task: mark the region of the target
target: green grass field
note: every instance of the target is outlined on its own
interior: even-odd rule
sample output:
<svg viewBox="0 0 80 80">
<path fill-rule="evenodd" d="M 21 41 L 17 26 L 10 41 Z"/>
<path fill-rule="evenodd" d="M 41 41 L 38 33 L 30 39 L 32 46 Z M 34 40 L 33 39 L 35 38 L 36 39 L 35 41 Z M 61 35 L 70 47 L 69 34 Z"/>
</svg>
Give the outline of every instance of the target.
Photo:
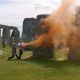
<svg viewBox="0 0 80 80">
<path fill-rule="evenodd" d="M 50 60 L 46 59 L 48 60 L 44 59 L 38 59 L 28 58 L 30 57 L 32 53 L 30 52 L 24 52 L 23 57 L 22 55 L 22 60 L 18 60 L 14 59 L 10 61 L 7 61 L 7 59 L 10 54 L 9 55 L 10 51 L 10 48 L 5 48 L 7 49 L 3 49 L 4 53 L 5 54 L 1 57 L 0 58 L 0 80 L 80 80 L 80 62 L 78 61 L 68 61 L 70 60 L 66 61 L 61 61 L 63 62 L 59 61 Z"/>
</svg>

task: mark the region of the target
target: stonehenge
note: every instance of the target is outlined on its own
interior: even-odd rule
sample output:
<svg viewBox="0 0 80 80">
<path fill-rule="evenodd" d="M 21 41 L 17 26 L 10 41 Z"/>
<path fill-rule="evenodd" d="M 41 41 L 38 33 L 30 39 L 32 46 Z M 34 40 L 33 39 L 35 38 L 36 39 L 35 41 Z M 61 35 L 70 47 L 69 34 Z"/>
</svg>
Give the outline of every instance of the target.
<svg viewBox="0 0 80 80">
<path fill-rule="evenodd" d="M 18 30 L 18 28 L 13 26 L 1 25 L 0 26 L 0 43 L 2 43 L 3 47 L 6 47 L 6 45 L 11 45 L 12 38 L 11 40 L 12 37 L 11 34 L 12 36 L 11 31 L 12 30 L 18 32 L 19 32 L 19 34 L 18 35 L 20 35 L 20 33 Z M 15 35 L 14 37 L 16 37 Z M 17 36 L 19 37 L 21 36 L 19 36 Z M 2 28 L 2 31 L 1 30 Z M 2 36 L 1 34 L 2 33 Z M 16 33 L 15 32 L 15 34 L 16 34 Z"/>
<path fill-rule="evenodd" d="M 41 19 L 45 18 L 49 15 L 44 14 L 46 15 L 38 15 L 36 19 L 32 18 L 25 18 L 23 22 L 23 29 L 22 34 L 22 38 L 25 42 L 29 42 L 35 40 L 36 38 L 37 33 L 39 35 L 44 34 L 40 28 L 40 26 L 38 26 L 39 23 Z M 33 55 L 33 57 L 40 58 L 52 58 L 53 56 L 53 46 L 45 47 L 41 46 L 39 47 L 32 47 Z M 29 50 L 29 48 L 32 48 L 30 46 L 25 50 Z"/>
</svg>

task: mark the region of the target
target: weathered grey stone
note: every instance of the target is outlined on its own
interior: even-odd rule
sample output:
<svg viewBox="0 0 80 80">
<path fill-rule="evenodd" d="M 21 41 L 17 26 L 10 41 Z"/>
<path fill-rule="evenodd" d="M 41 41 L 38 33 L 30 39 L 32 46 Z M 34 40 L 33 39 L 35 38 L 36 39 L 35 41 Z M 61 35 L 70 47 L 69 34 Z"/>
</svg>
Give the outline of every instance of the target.
<svg viewBox="0 0 80 80">
<path fill-rule="evenodd" d="M 33 53 L 33 57 L 40 58 L 52 58 L 54 55 L 54 51 L 53 53 L 54 49 L 53 51 L 53 46 L 46 47 L 40 46 L 42 47 L 38 47 L 34 48 Z"/>
<path fill-rule="evenodd" d="M 43 34 L 43 31 L 39 25 L 39 21 L 40 23 L 41 19 L 44 19 L 48 17 L 50 15 L 47 14 L 43 14 L 45 15 L 38 15 L 36 19 L 37 24 L 36 29 L 35 35 L 36 34 L 40 35 Z"/>
<path fill-rule="evenodd" d="M 73 35 L 75 36 L 71 36 L 72 40 L 71 43 L 74 45 L 70 46 L 69 55 L 69 59 L 76 60 L 80 60 L 80 7 L 77 8 L 76 17 L 75 15 L 76 19 L 74 23 L 76 23 L 73 25 L 76 25 L 77 32 Z"/>
<path fill-rule="evenodd" d="M 37 22 L 38 23 L 43 17 L 43 19 L 48 17 L 50 15 L 46 14 L 41 14 L 43 15 L 38 15 L 36 20 Z"/>
<path fill-rule="evenodd" d="M 11 44 L 15 42 L 16 43 L 17 43 L 19 38 L 20 38 L 20 33 L 18 29 L 13 29 L 11 36 Z"/>
<path fill-rule="evenodd" d="M 2 39 L 2 44 L 5 49 L 6 45 L 6 30 L 8 29 L 4 28 L 3 27 L 3 31 L 2 36 L 3 34 Z"/>
<path fill-rule="evenodd" d="M 10 29 L 11 30 L 16 30 L 16 33 L 14 34 L 17 34 L 17 37 L 20 37 L 20 34 L 16 27 L 12 26 L 1 25 L 0 23 L 0 29 L 3 29 L 2 36 L 2 44 L 4 48 L 7 44 L 10 45 L 11 43 Z"/>
<path fill-rule="evenodd" d="M 35 36 L 34 38 L 34 30 L 36 26 L 36 20 L 33 18 L 25 18 L 23 22 L 23 28 L 22 35 L 22 39 L 26 42 L 28 42 L 34 40 Z"/>
<path fill-rule="evenodd" d="M 19 30 L 15 29 L 13 29 L 11 36 L 12 37 L 20 38 L 18 37 L 20 37 L 20 33 Z"/>
<path fill-rule="evenodd" d="M 22 34 L 22 38 L 25 42 L 29 42 L 34 40 L 35 38 L 35 33 L 36 21 L 34 18 L 25 18 L 23 22 L 23 29 Z M 31 48 L 30 46 L 25 49 L 26 50 L 32 50 L 32 46 Z"/>
<path fill-rule="evenodd" d="M 71 43 L 75 45 L 73 46 L 71 46 L 69 52 L 69 59 L 76 60 L 80 60 L 80 34 L 78 35 L 77 33 L 77 35 L 73 37 L 77 38 Z"/>
<path fill-rule="evenodd" d="M 33 53 L 33 57 L 40 58 L 52 58 L 54 53 L 54 50 L 53 45 L 51 46 L 45 46 L 47 47 L 43 46 L 42 46 L 34 48 Z M 36 20 L 37 22 L 36 30 L 36 34 L 40 35 L 45 33 L 43 32 L 45 31 L 40 28 L 42 27 L 38 25 L 41 19 L 44 18 L 44 19 L 48 17 L 48 15 L 38 15 Z M 45 32 L 46 34 L 47 32 L 48 31 Z"/>
<path fill-rule="evenodd" d="M 6 35 L 5 40 L 6 38 L 6 44 L 9 45 L 10 43 L 10 29 L 8 28 L 6 28 Z"/>
</svg>

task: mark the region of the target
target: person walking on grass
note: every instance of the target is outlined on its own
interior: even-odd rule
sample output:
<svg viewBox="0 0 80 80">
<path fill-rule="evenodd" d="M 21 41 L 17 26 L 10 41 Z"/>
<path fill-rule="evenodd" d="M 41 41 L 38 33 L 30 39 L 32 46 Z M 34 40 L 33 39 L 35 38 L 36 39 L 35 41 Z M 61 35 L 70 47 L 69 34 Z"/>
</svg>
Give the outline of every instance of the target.
<svg viewBox="0 0 80 80">
<path fill-rule="evenodd" d="M 16 56 L 17 60 L 19 58 L 17 54 L 16 53 L 16 44 L 14 43 L 13 42 L 12 47 L 11 56 L 7 59 L 10 60 Z"/>
</svg>

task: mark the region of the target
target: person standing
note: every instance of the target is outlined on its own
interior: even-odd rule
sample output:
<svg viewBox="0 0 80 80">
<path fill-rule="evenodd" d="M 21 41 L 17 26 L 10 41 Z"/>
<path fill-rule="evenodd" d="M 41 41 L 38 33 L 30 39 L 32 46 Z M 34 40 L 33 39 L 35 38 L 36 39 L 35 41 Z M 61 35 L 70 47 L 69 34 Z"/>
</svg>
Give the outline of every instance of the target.
<svg viewBox="0 0 80 80">
<path fill-rule="evenodd" d="M 21 57 L 23 53 L 24 50 L 22 46 L 23 42 L 21 39 L 18 44 L 19 51 L 19 55 L 18 59 L 21 59 Z"/>
</svg>

